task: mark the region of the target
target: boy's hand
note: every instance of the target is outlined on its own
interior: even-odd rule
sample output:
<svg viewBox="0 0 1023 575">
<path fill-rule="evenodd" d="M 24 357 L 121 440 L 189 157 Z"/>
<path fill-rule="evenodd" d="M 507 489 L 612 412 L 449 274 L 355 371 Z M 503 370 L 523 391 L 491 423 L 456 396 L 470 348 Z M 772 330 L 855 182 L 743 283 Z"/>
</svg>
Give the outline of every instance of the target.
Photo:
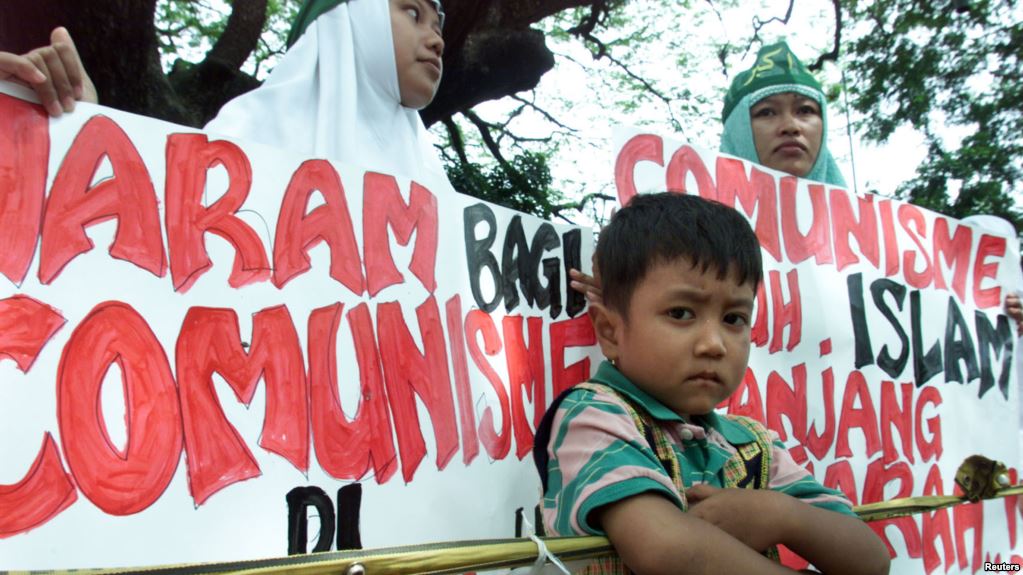
<svg viewBox="0 0 1023 575">
<path fill-rule="evenodd" d="M 782 542 L 783 536 L 780 527 L 786 511 L 788 496 L 774 491 L 732 488 L 723 489 L 701 484 L 688 488 L 685 493 L 690 505 L 689 513 L 713 524 L 758 552 L 762 552 L 771 546 Z"/>
<path fill-rule="evenodd" d="M 797 573 L 757 553 L 744 543 L 690 513 L 684 513 L 666 497 L 650 492 L 645 492 L 597 509 L 590 515 L 592 523 L 601 527 L 622 559 L 632 572 L 638 575 L 676 575 L 681 572 L 711 574 L 754 573 L 758 575 L 793 575 Z"/>
<path fill-rule="evenodd" d="M 57 27 L 51 34 L 50 45 L 38 48 L 20 56 L 12 53 L 0 52 L 0 80 L 12 80 L 26 85 L 35 90 L 42 104 L 51 116 L 57 117 L 74 109 L 75 101 L 98 102 L 98 97 L 94 85 L 86 72 L 70 35 L 64 27 Z"/>
<path fill-rule="evenodd" d="M 815 507 L 782 493 L 769 490 L 725 489 L 697 485 L 685 490 L 691 505 L 688 513 L 714 525 L 755 550 L 762 551 L 771 545 L 783 544 L 827 575 L 880 575 L 889 573 L 890 560 L 887 548 L 878 536 L 859 518 Z"/>
</svg>

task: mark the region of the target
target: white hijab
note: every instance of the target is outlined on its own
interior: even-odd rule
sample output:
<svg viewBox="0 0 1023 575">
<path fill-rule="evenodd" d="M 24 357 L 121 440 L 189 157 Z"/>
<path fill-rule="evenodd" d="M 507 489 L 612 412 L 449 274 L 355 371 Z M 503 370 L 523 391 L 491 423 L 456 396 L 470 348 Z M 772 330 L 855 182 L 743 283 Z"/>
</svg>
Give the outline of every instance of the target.
<svg viewBox="0 0 1023 575">
<path fill-rule="evenodd" d="M 285 55 L 261 87 L 228 102 L 204 129 L 210 132 L 288 149 L 300 155 L 340 161 L 387 173 L 407 176 L 417 180 L 446 178 L 440 161 L 417 111 L 401 106 L 388 0 L 348 0 L 317 18 Z"/>
</svg>

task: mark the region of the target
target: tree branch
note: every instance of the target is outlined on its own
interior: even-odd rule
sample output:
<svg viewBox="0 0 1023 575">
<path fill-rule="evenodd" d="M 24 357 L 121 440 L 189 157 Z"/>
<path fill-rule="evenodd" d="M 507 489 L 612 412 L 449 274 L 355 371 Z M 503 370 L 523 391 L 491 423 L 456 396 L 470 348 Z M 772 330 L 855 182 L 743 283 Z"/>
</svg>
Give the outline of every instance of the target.
<svg viewBox="0 0 1023 575">
<path fill-rule="evenodd" d="M 820 69 L 825 61 L 837 61 L 841 43 L 841 34 L 843 25 L 842 21 L 841 8 L 839 0 L 832 0 L 835 16 L 835 29 L 832 48 L 830 51 L 820 55 L 815 62 L 808 67 L 812 71 L 816 71 Z"/>
<path fill-rule="evenodd" d="M 783 24 L 787 24 L 791 16 L 794 5 L 794 0 L 790 0 L 784 18 L 772 17 L 763 21 L 756 15 L 753 16 L 753 23 L 754 31 L 749 43 L 744 53 L 743 58 L 747 55 L 755 42 L 763 43 L 759 35 L 760 30 L 769 23 L 775 22 L 779 22 Z"/>
<path fill-rule="evenodd" d="M 597 199 L 616 202 L 618 198 L 599 192 L 595 192 L 586 195 L 576 202 L 569 202 L 552 206 L 552 213 L 559 215 L 559 211 L 570 210 L 582 211 L 586 204 Z"/>
<path fill-rule="evenodd" d="M 454 122 L 452 116 L 448 116 L 440 120 L 447 130 L 451 145 L 455 150 L 462 166 L 468 165 L 469 161 L 466 154 L 465 147 L 460 128 Z"/>
<path fill-rule="evenodd" d="M 549 113 L 543 109 L 535 105 L 534 101 L 528 101 L 514 93 L 511 98 L 524 104 L 543 116 L 550 122 L 570 132 L 575 133 L 578 131 L 562 123 L 555 118 Z"/>
<path fill-rule="evenodd" d="M 529 142 L 536 143 L 548 143 L 553 140 L 553 136 L 539 137 L 534 138 L 530 137 L 519 136 L 506 129 L 501 130 L 501 136 L 499 136 L 499 140 L 505 136 L 509 137 L 516 145 Z"/>
<path fill-rule="evenodd" d="M 491 125 L 480 117 L 471 109 L 462 110 L 461 115 L 469 119 L 480 133 L 484 143 L 493 155 L 494 159 L 508 174 L 517 171 L 504 158 L 500 147 L 494 137 L 490 132 Z"/>
<path fill-rule="evenodd" d="M 206 55 L 206 59 L 217 60 L 224 65 L 239 69 L 256 47 L 260 38 L 267 16 L 267 6 L 268 0 L 234 0 L 231 14 L 224 30 L 214 45 Z"/>
<path fill-rule="evenodd" d="M 533 138 L 520 136 L 516 134 L 509 128 L 509 124 L 522 113 L 527 105 L 523 104 L 512 111 L 505 117 L 504 121 L 498 124 L 491 123 L 487 123 L 489 129 L 498 131 L 499 135 L 496 139 L 496 143 L 500 146 L 504 138 L 507 137 L 513 141 L 515 145 L 519 145 L 525 142 L 538 142 L 549 143 L 553 138 L 553 132 L 551 136 Z"/>
<path fill-rule="evenodd" d="M 594 59 L 606 58 L 622 70 L 628 76 L 641 84 L 647 92 L 653 95 L 664 103 L 667 110 L 673 127 L 684 135 L 684 131 L 671 106 L 673 100 L 663 94 L 658 90 L 648 81 L 634 72 L 623 62 L 611 55 L 602 41 L 592 35 L 588 35 L 583 38 L 599 46 L 599 52 L 594 55 Z"/>
<path fill-rule="evenodd" d="M 184 25 L 174 27 L 165 27 L 155 26 L 156 32 L 161 35 L 166 36 L 177 36 L 188 27 Z"/>
<path fill-rule="evenodd" d="M 497 127 L 504 132 L 508 132 L 508 126 L 511 122 L 513 120 L 521 114 L 526 107 L 522 105 L 513 110 L 507 115 L 502 123 L 498 124 L 491 124 L 492 127 Z"/>
<path fill-rule="evenodd" d="M 524 178 L 504 157 L 497 142 L 494 140 L 490 130 L 490 125 L 479 117 L 476 113 L 471 110 L 465 110 L 460 113 L 474 124 L 477 128 L 485 145 L 509 178 L 517 182 L 522 182 Z"/>
<path fill-rule="evenodd" d="M 589 38 L 600 20 L 601 14 L 607 10 L 606 4 L 602 1 L 598 1 L 593 3 L 589 14 L 578 25 L 566 31 L 570 34 L 584 38 Z M 601 42 L 600 46 L 602 51 L 605 47 Z M 596 59 L 603 55 L 603 50 L 600 56 L 595 56 Z"/>
<path fill-rule="evenodd" d="M 784 17 L 780 18 L 776 17 L 772 17 L 765 21 L 761 21 L 757 16 L 753 16 L 754 30 L 754 38 L 759 39 L 758 35 L 761 28 L 772 22 L 779 22 L 783 24 L 787 24 L 791 16 L 794 5 L 794 0 L 790 0 Z"/>
</svg>

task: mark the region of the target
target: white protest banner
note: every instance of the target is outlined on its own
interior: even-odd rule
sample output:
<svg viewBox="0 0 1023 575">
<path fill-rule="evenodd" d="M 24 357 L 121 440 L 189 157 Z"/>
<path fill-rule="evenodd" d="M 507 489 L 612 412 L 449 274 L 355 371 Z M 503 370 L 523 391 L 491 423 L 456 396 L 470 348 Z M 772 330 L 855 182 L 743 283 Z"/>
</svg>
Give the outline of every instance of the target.
<svg viewBox="0 0 1023 575">
<path fill-rule="evenodd" d="M 17 569 L 116 567 L 283 556 L 291 550 L 361 543 L 364 547 L 514 536 L 516 508 L 532 509 L 540 494 L 530 455 L 533 431 L 553 393 L 588 377 L 597 359 L 583 298 L 567 289 L 567 269 L 589 263 L 592 247 L 589 231 L 550 223 L 457 194 L 446 181 L 423 182 L 219 137 L 87 103 L 53 121 L 15 85 L 0 86 L 0 306 L 0 422 L 0 568 Z"/>
<path fill-rule="evenodd" d="M 614 178 L 621 203 L 638 193 L 670 191 L 698 194 L 731 205 L 747 216 L 762 243 L 766 277 L 757 299 L 752 335 L 754 343 L 746 380 L 726 406 L 728 412 L 754 416 L 779 433 L 797 462 L 811 470 L 819 481 L 843 491 L 856 504 L 923 495 L 954 494 L 956 469 L 966 456 L 981 454 L 1008 464 L 1010 481 L 1017 482 L 1019 462 L 1018 386 L 1014 364 L 1015 327 L 1002 310 L 1003 295 L 1020 287 L 1018 239 L 975 227 L 901 201 L 814 183 L 638 130 L 618 130 L 614 140 Z M 1023 562 L 1023 535 L 1016 497 L 873 523 L 894 554 L 892 573 L 973 573 L 991 563 Z M 806 566 L 789 556 L 791 566 Z"/>
</svg>

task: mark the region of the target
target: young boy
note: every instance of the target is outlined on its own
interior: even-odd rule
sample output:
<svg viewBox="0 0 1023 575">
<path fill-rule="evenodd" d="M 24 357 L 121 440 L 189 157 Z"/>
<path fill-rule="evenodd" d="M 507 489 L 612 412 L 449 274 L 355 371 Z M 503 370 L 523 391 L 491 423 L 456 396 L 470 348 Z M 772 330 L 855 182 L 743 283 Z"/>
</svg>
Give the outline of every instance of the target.
<svg viewBox="0 0 1023 575">
<path fill-rule="evenodd" d="M 888 573 L 889 556 L 881 540 L 851 512 L 850 503 L 837 492 L 823 487 L 793 461 L 775 435 L 750 418 L 715 414 L 714 408 L 737 389 L 747 369 L 753 301 L 762 273 L 759 243 L 746 220 L 733 209 L 693 196 L 666 193 L 636 196 L 601 233 L 594 260 L 603 286 L 602 302 L 592 302 L 589 311 L 605 360 L 591 381 L 575 387 L 554 404 L 538 430 L 534 452 L 544 485 L 544 519 L 550 535 L 606 534 L 620 556 L 589 567 L 599 573 L 793 573 L 769 557 L 775 545 L 784 544 L 828 575 Z"/>
</svg>

